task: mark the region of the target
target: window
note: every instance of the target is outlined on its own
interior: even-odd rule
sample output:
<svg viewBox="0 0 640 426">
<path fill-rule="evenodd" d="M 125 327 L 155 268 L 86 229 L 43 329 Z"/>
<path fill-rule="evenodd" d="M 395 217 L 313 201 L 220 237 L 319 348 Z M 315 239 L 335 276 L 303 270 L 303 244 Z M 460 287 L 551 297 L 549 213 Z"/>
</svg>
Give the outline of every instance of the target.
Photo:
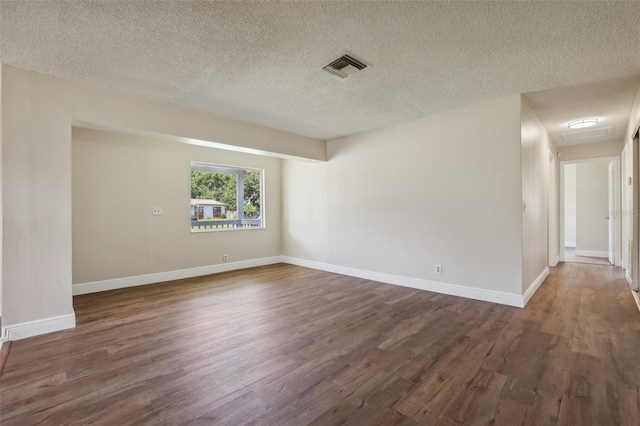
<svg viewBox="0 0 640 426">
<path fill-rule="evenodd" d="M 259 229 L 264 227 L 263 178 L 264 170 L 191 162 L 191 232 L 198 232 L 241 229 Z"/>
</svg>

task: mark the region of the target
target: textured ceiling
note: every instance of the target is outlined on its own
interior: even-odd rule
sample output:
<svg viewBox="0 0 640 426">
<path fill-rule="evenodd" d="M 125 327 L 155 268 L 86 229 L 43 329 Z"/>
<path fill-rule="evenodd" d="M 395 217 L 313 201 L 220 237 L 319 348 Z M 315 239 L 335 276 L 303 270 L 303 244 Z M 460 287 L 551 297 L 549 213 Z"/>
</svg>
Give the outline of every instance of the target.
<svg viewBox="0 0 640 426">
<path fill-rule="evenodd" d="M 640 75 L 640 7 L 634 2 L 307 2 L 76 1 L 2 1 L 1 33 L 2 63 L 113 90 L 324 139 L 355 133 L 444 111 L 496 97 L 580 83 Z M 319 69 L 345 50 L 372 66 L 344 80 Z"/>
<path fill-rule="evenodd" d="M 623 140 L 632 107 L 640 86 L 640 76 L 628 78 L 617 79 L 551 89 L 543 91 L 524 94 L 526 98 L 558 147 L 608 141 L 609 140 Z M 593 117 L 598 118 L 598 125 L 583 129 L 568 129 L 568 122 L 578 119 Z"/>
</svg>

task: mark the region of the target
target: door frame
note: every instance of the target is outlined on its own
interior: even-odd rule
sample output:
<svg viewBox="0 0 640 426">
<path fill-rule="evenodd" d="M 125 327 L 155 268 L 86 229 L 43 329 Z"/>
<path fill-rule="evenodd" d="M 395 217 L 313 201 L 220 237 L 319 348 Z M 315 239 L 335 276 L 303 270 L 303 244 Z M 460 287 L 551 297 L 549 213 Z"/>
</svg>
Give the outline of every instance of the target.
<svg viewBox="0 0 640 426">
<path fill-rule="evenodd" d="M 633 132 L 632 143 L 632 181 L 631 190 L 632 198 L 631 225 L 629 235 L 631 239 L 630 258 L 630 262 L 629 269 L 631 269 L 631 274 L 627 274 L 627 280 L 631 279 L 629 283 L 632 290 L 638 291 L 640 287 L 639 284 L 639 239 L 638 218 L 639 198 L 640 196 L 639 191 L 640 187 L 638 182 L 639 176 L 639 158 L 640 154 L 639 147 L 639 138 L 640 129 Z"/>
<path fill-rule="evenodd" d="M 595 161 L 613 161 L 615 174 L 618 178 L 620 175 L 620 156 L 606 156 L 604 157 L 597 157 L 585 159 L 567 160 L 561 160 L 559 164 L 560 173 L 559 190 L 559 212 L 558 216 L 560 225 L 558 234 L 559 242 L 558 247 L 559 251 L 560 263 L 565 261 L 564 251 L 565 219 L 564 221 L 565 199 L 564 189 L 565 179 L 564 165 L 572 164 L 585 163 Z M 621 231 L 620 220 L 617 220 L 614 228 L 615 238 L 615 266 L 621 266 L 621 242 L 622 238 Z M 621 179 L 615 179 L 615 209 L 619 212 L 621 208 Z M 637 224 L 637 217 L 634 217 L 636 222 Z"/>
<path fill-rule="evenodd" d="M 615 240 L 616 229 L 621 226 L 621 210 L 616 207 L 615 201 L 617 192 L 615 188 L 618 188 L 620 183 L 619 174 L 616 174 L 615 165 L 615 161 L 608 161 L 607 173 L 608 179 L 607 185 L 608 191 L 608 198 L 607 217 L 609 221 L 607 225 L 608 227 L 608 259 L 612 265 L 616 265 L 616 263 L 621 264 L 621 251 L 617 251 Z"/>
<path fill-rule="evenodd" d="M 556 155 L 549 149 L 549 166 L 548 197 L 548 265 L 554 267 L 560 262 L 559 249 L 558 213 L 558 196 L 557 189 L 558 185 L 557 172 L 557 164 Z"/>
<path fill-rule="evenodd" d="M 629 267 L 629 243 L 630 235 L 629 230 L 630 228 L 629 223 L 630 221 L 628 212 L 630 211 L 629 202 L 629 185 L 627 177 L 630 177 L 627 168 L 628 158 L 627 146 L 626 143 L 621 153 L 621 172 L 620 176 L 621 192 L 621 243 L 621 266 L 623 270 L 627 270 Z"/>
</svg>

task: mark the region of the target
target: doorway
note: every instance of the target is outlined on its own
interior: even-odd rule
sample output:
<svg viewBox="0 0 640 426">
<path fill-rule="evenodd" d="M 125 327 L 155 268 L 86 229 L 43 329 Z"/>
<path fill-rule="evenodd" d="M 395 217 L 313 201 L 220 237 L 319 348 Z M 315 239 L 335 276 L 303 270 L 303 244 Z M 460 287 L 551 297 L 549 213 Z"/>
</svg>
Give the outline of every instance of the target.
<svg viewBox="0 0 640 426">
<path fill-rule="evenodd" d="M 558 227 L 557 190 L 556 167 L 556 156 L 553 152 L 549 151 L 549 171 L 548 194 L 549 198 L 548 203 L 549 208 L 548 221 L 548 265 L 554 267 L 557 265 L 560 259 L 559 253 L 558 234 Z"/>
<path fill-rule="evenodd" d="M 586 160 L 565 161 L 561 162 L 561 228 L 560 239 L 561 260 L 565 262 L 583 263 L 607 266 L 621 264 L 620 241 L 620 193 L 619 171 L 620 163 L 618 157 L 605 157 Z"/>
</svg>

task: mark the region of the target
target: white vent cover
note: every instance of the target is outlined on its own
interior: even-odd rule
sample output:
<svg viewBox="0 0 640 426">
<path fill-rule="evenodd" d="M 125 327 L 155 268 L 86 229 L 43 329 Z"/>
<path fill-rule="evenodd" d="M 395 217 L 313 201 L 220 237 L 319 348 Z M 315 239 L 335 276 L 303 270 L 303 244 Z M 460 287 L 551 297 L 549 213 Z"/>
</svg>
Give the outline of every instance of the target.
<svg viewBox="0 0 640 426">
<path fill-rule="evenodd" d="M 346 78 L 351 75 L 368 67 L 367 65 L 360 61 L 347 54 L 345 54 L 334 60 L 327 65 L 323 67 L 323 69 L 341 78 Z"/>
<path fill-rule="evenodd" d="M 572 141 L 591 138 L 604 136 L 612 134 L 613 127 L 602 128 L 596 129 L 577 132 L 566 133 L 562 134 L 562 138 L 566 141 Z"/>
</svg>

